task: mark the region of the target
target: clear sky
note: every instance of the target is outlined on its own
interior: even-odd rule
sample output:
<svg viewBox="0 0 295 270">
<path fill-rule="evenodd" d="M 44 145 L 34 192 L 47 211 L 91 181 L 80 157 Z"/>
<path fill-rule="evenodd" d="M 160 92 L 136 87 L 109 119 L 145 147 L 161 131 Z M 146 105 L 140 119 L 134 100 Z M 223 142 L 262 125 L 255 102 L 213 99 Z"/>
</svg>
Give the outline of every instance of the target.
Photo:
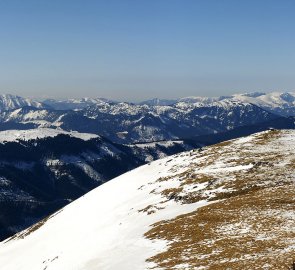
<svg viewBox="0 0 295 270">
<path fill-rule="evenodd" d="M 165 98 L 172 98 L 195 95 L 210 96 L 253 91 L 295 91 L 295 0 L 97 0 L 0 0 L 0 92 L 17 94 L 24 96 L 51 97 L 103 97 L 121 100 L 137 101 L 154 97 Z"/>
</svg>

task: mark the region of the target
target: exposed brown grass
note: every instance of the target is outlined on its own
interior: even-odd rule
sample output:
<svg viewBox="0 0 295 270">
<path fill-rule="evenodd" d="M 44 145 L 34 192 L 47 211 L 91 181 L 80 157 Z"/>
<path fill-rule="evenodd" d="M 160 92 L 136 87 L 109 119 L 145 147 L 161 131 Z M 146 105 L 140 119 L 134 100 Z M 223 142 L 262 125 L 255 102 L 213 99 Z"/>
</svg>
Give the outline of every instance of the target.
<svg viewBox="0 0 295 270">
<path fill-rule="evenodd" d="M 173 269 L 176 265 L 187 264 L 193 269 L 203 266 L 207 269 L 288 269 L 295 255 L 294 249 L 287 250 L 291 243 L 295 244 L 295 217 L 289 219 L 283 216 L 290 211 L 295 211 L 295 199 L 290 199 L 294 194 L 294 186 L 286 186 L 281 188 L 252 191 L 245 195 L 236 197 L 204 207 L 194 212 L 177 217 L 173 220 L 165 221 L 155 224 L 151 230 L 144 235 L 150 239 L 163 239 L 171 241 L 168 250 L 148 259 L 164 269 Z"/>
<path fill-rule="evenodd" d="M 193 203 L 201 200 L 216 201 L 215 203 L 188 214 L 182 215 L 170 220 L 158 222 L 144 235 L 151 240 L 164 239 L 170 242 L 167 251 L 158 254 L 148 260 L 163 269 L 197 269 L 202 266 L 206 269 L 289 269 L 295 256 L 295 203 L 294 194 L 295 190 L 293 173 L 295 166 L 295 161 L 289 158 L 287 154 L 280 151 L 279 143 L 273 150 L 270 146 L 272 141 L 280 137 L 281 131 L 275 130 L 256 135 L 254 140 L 249 143 L 237 145 L 230 141 L 207 148 L 200 152 L 194 152 L 195 158 L 189 168 L 180 174 L 173 175 L 173 179 L 179 179 L 179 187 L 172 190 L 161 191 L 161 195 L 169 199 L 175 199 L 179 203 Z M 251 165 L 250 168 L 230 171 L 214 170 L 217 163 L 229 167 Z M 198 173 L 198 168 L 209 168 L 214 168 L 206 173 Z M 201 189 L 194 190 L 202 183 L 207 184 Z M 169 181 L 172 177 L 167 176 L 164 181 Z M 281 167 L 282 162 L 287 165 Z"/>
<path fill-rule="evenodd" d="M 277 138 L 280 136 L 281 132 L 280 130 L 269 130 L 271 131 L 260 133 L 262 134 L 256 135 L 256 138 L 255 143 L 259 145 L 264 145 Z"/>
</svg>

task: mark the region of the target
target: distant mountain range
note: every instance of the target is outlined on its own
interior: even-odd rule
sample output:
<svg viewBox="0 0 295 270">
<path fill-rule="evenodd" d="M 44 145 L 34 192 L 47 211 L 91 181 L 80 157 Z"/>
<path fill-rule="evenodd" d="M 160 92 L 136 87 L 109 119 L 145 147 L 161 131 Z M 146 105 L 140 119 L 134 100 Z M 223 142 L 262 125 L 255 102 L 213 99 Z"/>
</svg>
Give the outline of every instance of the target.
<svg viewBox="0 0 295 270">
<path fill-rule="evenodd" d="M 227 96 L 213 97 L 187 97 L 176 100 L 155 99 L 142 102 L 140 104 L 155 105 L 170 105 L 175 104 L 180 102 L 197 104 L 195 103 L 206 104 L 210 104 L 217 101 L 226 100 L 232 100 L 254 104 L 264 109 L 279 115 L 286 116 L 295 116 L 295 92 L 273 92 L 269 93 L 259 92 L 251 92 L 253 93 L 237 94 Z"/>
<path fill-rule="evenodd" d="M 196 97 L 184 98 L 175 103 L 168 105 L 154 105 L 162 103 L 159 99 L 148 103 L 152 105 L 116 102 L 103 99 L 86 99 L 59 101 L 49 100 L 40 103 L 9 95 L 2 95 L 3 104 L 18 104 L 14 106 L 0 107 L 0 130 L 15 129 L 28 129 L 40 127 L 60 128 L 67 131 L 74 130 L 80 132 L 101 135 L 115 142 L 128 144 L 142 142 L 149 142 L 163 140 L 174 140 L 229 131 L 238 127 L 248 125 L 253 125 L 292 115 L 295 107 L 290 93 L 266 95 L 257 93 L 253 94 L 235 95 L 230 97 L 210 98 L 200 98 Z M 274 107 L 267 107 L 270 103 L 270 99 Z M 169 103 L 166 99 L 165 104 Z"/>
<path fill-rule="evenodd" d="M 258 106 L 271 112 L 285 116 L 295 116 L 295 92 L 273 92 L 269 93 L 259 92 L 251 92 L 253 93 L 236 94 L 227 96 L 211 97 L 197 97 L 199 96 L 186 97 L 178 99 L 160 99 L 156 98 L 144 101 L 138 103 L 138 105 L 159 106 L 171 106 L 178 103 L 199 104 L 199 106 L 209 105 L 215 102 L 226 100 L 236 101 L 250 103 Z M 104 98 L 86 98 L 62 100 L 54 99 L 36 100 L 27 98 L 23 98 L 15 95 L 5 94 L 0 95 L 0 111 L 11 110 L 27 106 L 38 108 L 50 108 L 56 110 L 79 110 L 96 105 L 101 106 L 108 104 L 117 104 L 121 102 L 106 99 Z M 134 104 L 133 102 L 128 104 Z"/>
</svg>

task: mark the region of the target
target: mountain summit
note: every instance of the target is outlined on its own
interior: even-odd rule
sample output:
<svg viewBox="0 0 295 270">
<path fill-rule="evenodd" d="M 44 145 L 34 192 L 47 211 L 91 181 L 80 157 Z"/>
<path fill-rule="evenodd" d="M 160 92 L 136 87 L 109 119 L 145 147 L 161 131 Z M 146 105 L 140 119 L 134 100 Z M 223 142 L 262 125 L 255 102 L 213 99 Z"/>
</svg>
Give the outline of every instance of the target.
<svg viewBox="0 0 295 270">
<path fill-rule="evenodd" d="M 8 94 L 3 94 L 1 95 L 0 96 L 0 111 L 3 111 L 16 109 L 21 108 L 27 106 L 29 106 L 37 108 L 42 108 L 45 106 L 41 103 L 28 98 L 24 98 L 19 96 Z"/>
</svg>

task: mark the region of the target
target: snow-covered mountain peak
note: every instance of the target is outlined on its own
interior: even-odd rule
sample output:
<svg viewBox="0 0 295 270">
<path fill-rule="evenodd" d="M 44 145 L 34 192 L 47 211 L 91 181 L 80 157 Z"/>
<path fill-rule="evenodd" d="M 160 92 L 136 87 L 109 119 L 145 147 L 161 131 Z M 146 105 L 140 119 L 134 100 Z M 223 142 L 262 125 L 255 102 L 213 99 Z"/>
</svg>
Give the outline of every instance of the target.
<svg viewBox="0 0 295 270">
<path fill-rule="evenodd" d="M 295 102 L 295 93 L 293 92 L 272 92 L 270 93 L 260 93 L 256 95 L 243 94 L 239 94 L 233 95 L 233 100 L 238 100 L 242 102 L 248 102 L 261 106 L 272 108 L 280 107 L 281 106 L 290 105 L 294 106 L 295 105 L 294 100 Z"/>
<path fill-rule="evenodd" d="M 217 107 L 222 108 L 226 110 L 228 110 L 239 107 L 245 107 L 251 105 L 249 102 L 242 102 L 238 100 L 229 99 L 225 99 L 217 100 L 217 99 L 209 102 L 205 101 L 200 101 L 192 103 L 193 102 L 184 102 L 182 101 L 175 104 L 175 108 L 176 107 L 183 110 L 198 108 L 202 108 Z"/>
<path fill-rule="evenodd" d="M 12 110 L 15 109 L 20 108 L 25 106 L 29 106 L 38 108 L 42 108 L 45 106 L 41 103 L 33 100 L 32 99 L 20 97 L 15 95 L 7 94 L 1 94 L 0 97 L 0 111 Z"/>
<path fill-rule="evenodd" d="M 85 98 L 71 99 L 62 100 L 48 99 L 44 100 L 43 103 L 46 104 L 52 108 L 58 110 L 80 110 L 88 107 L 95 106 L 106 106 L 109 104 L 117 103 L 116 102 L 103 98 L 95 98 L 83 97 Z"/>
<path fill-rule="evenodd" d="M 180 98 L 178 101 L 178 102 L 191 103 L 201 103 L 206 104 L 211 103 L 217 101 L 218 101 L 218 97 L 207 97 L 193 96 L 191 96 L 189 97 Z"/>
<path fill-rule="evenodd" d="M 140 105 L 144 105 L 145 104 L 151 106 L 167 106 L 172 105 L 177 102 L 177 100 L 169 99 L 163 99 L 155 98 L 153 99 L 147 100 L 139 103 Z"/>
<path fill-rule="evenodd" d="M 66 100 L 70 103 L 78 103 L 76 104 L 83 103 L 88 103 L 89 105 L 94 104 L 103 104 L 112 102 L 106 99 L 101 98 L 97 98 L 83 97 L 85 98 L 77 99 L 72 99 Z"/>
<path fill-rule="evenodd" d="M 213 97 L 192 97 L 182 98 L 178 100 L 178 106 L 190 108 L 192 104 L 200 106 L 210 106 L 214 103 L 227 100 L 230 101 L 237 101 L 245 103 L 249 103 L 254 104 L 262 108 L 277 114 L 283 115 L 284 116 L 295 115 L 295 92 L 282 92 L 278 91 L 276 92 L 272 92 L 268 93 L 262 92 L 252 92 L 239 94 L 235 94 L 227 96 Z"/>
<path fill-rule="evenodd" d="M 288 258 L 292 258 L 293 248 L 295 244 L 293 229 L 295 224 L 294 205 L 292 198 L 294 186 L 295 132 L 271 130 L 243 138 L 180 154 L 153 162 L 122 175 L 99 187 L 51 216 L 0 244 L 0 263 L 3 270 L 20 270 L 103 269 L 111 270 L 124 269 L 210 269 L 241 269 L 246 264 L 250 269 L 267 267 L 272 268 L 282 264 L 288 266 Z"/>
</svg>

